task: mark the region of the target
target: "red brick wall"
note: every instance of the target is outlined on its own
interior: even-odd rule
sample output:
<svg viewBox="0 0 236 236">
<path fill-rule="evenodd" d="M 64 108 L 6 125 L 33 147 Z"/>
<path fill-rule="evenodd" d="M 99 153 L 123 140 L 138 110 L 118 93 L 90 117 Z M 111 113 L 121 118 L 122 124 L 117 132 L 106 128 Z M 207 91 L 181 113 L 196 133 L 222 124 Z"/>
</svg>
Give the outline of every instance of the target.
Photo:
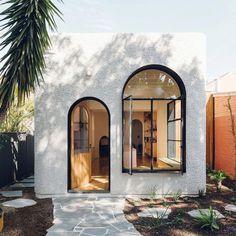
<svg viewBox="0 0 236 236">
<path fill-rule="evenodd" d="M 231 126 L 231 122 L 229 109 L 227 107 L 227 102 L 228 96 L 216 96 L 215 99 L 215 168 L 218 170 L 222 170 L 226 172 L 231 178 L 235 178 L 236 176 L 235 170 L 236 160 L 234 144 L 233 136 Z M 234 116 L 236 122 L 236 96 L 231 96 L 230 102 Z"/>
</svg>

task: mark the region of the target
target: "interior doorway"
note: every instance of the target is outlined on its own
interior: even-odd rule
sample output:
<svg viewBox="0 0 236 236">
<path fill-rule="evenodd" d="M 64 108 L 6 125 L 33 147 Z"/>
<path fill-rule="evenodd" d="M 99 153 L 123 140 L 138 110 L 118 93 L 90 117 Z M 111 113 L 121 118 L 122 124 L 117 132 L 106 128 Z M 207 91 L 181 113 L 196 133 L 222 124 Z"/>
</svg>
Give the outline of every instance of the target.
<svg viewBox="0 0 236 236">
<path fill-rule="evenodd" d="M 132 143 L 133 147 L 137 150 L 137 155 L 142 155 L 143 153 L 143 126 L 141 121 L 137 119 L 134 119 L 132 122 Z"/>
<path fill-rule="evenodd" d="M 93 98 L 86 98 L 76 102 L 71 108 L 69 114 L 69 159 L 68 188 L 70 192 L 108 192 L 110 189 L 110 117 L 108 109 L 104 103 L 97 99 Z"/>
</svg>

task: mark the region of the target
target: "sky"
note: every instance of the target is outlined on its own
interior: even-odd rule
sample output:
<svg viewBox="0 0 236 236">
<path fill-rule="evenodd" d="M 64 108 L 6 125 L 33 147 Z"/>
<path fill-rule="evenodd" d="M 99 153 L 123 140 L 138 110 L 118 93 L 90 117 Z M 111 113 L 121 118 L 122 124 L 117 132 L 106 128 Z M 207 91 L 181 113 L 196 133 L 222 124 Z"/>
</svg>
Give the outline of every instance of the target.
<svg viewBox="0 0 236 236">
<path fill-rule="evenodd" d="M 160 32 L 201 32 L 205 34 L 207 39 L 207 79 L 210 80 L 220 76 L 228 72 L 236 72 L 236 0 L 64 0 L 65 3 L 55 0 L 53 1 L 63 13 L 64 22 L 57 18 L 58 32 L 74 33 L 87 32 Z"/>
</svg>

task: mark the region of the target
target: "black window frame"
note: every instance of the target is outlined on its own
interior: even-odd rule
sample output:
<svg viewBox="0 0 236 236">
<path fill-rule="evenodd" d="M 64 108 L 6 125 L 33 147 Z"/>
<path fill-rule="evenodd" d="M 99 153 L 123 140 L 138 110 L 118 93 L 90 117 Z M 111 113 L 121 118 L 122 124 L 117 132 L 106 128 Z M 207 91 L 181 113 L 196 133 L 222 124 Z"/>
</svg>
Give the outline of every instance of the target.
<svg viewBox="0 0 236 236">
<path fill-rule="evenodd" d="M 167 67 L 163 65 L 153 64 L 149 65 L 147 65 L 139 68 L 132 73 L 128 78 L 125 83 L 123 88 L 121 97 L 122 101 L 122 173 L 130 173 L 128 174 L 136 173 L 156 173 L 160 172 L 177 173 L 182 173 L 180 174 L 186 173 L 186 90 L 183 82 L 179 75 L 174 71 Z M 124 112 L 124 101 L 128 99 L 130 96 L 124 98 L 124 92 L 127 85 L 130 79 L 134 76 L 140 72 L 146 70 L 150 70 L 148 69 L 152 69 L 156 70 L 161 71 L 167 74 L 173 79 L 174 79 L 179 88 L 181 96 L 177 98 L 132 98 L 132 100 L 150 100 L 151 102 L 152 124 L 153 122 L 153 101 L 157 100 L 161 101 L 162 100 L 170 101 L 180 100 L 181 102 L 181 118 L 182 130 L 181 134 L 182 136 L 181 155 L 182 153 L 181 161 L 181 165 L 179 170 L 173 169 L 154 169 L 152 168 L 152 164 L 150 169 L 133 169 L 131 165 L 131 173 L 129 169 L 124 168 Z M 153 162 L 153 155 L 152 153 L 152 158 L 151 162 Z"/>
</svg>

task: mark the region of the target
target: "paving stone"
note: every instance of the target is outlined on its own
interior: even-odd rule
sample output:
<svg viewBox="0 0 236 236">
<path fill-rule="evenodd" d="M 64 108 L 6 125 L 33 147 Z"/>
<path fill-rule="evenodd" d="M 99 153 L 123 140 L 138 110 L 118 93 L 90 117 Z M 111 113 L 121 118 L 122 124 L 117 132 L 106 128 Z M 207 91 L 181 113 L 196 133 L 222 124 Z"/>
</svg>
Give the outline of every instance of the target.
<svg viewBox="0 0 236 236">
<path fill-rule="evenodd" d="M 48 230 L 51 234 L 48 236 L 71 235 L 89 236 L 112 235 L 120 235 L 125 236 L 136 235 L 140 235 L 136 230 L 132 224 L 127 221 L 124 215 L 123 210 L 125 200 L 118 198 L 103 198 L 97 197 L 81 198 L 63 197 L 53 199 L 54 209 L 54 225 L 50 228 Z"/>
<path fill-rule="evenodd" d="M 162 217 L 163 219 L 167 219 L 169 214 L 171 213 L 171 209 L 163 208 L 145 208 L 144 210 L 136 214 L 140 217 L 151 217 L 155 218 Z"/>
<path fill-rule="evenodd" d="M 111 222 L 111 225 L 116 229 L 119 231 L 128 231 L 133 229 L 134 227 L 132 224 L 127 221 L 121 221 L 116 222 Z"/>
<path fill-rule="evenodd" d="M 229 204 L 225 206 L 225 210 L 227 211 L 236 212 L 236 205 L 230 204 Z"/>
<path fill-rule="evenodd" d="M 107 236 L 136 236 L 141 235 L 137 232 L 136 234 L 135 232 L 124 231 L 122 232 L 109 233 L 105 235 Z"/>
<path fill-rule="evenodd" d="M 33 200 L 29 199 L 17 198 L 19 199 L 10 200 L 12 201 L 7 201 L 1 204 L 4 205 L 2 206 L 17 208 L 21 208 L 29 206 L 32 206 L 36 204 L 37 202 Z"/>
<path fill-rule="evenodd" d="M 55 218 L 75 218 L 79 219 L 83 218 L 88 215 L 92 214 L 92 213 L 91 209 L 83 209 L 71 211 L 66 210 L 63 208 L 59 209 L 61 208 L 57 208 L 55 209 L 54 209 L 53 213 Z"/>
<path fill-rule="evenodd" d="M 82 208 L 86 208 L 84 209 L 90 208 L 94 208 L 94 204 L 91 202 L 81 202 L 75 203 L 69 202 L 71 203 L 62 203 L 62 206 L 64 209 L 73 210 L 75 209 L 78 210 Z"/>
<path fill-rule="evenodd" d="M 18 182 L 14 184 L 9 187 L 17 188 L 15 187 L 23 188 L 34 187 L 34 183 L 24 183 Z"/>
<path fill-rule="evenodd" d="M 93 227 L 106 227 L 110 225 L 107 223 L 108 222 L 100 218 L 98 218 L 95 220 L 90 220 L 86 218 L 87 219 L 82 220 L 78 225 L 78 227 L 85 227 L 83 228 L 87 227 L 86 228 L 90 227 L 88 228 Z"/>
<path fill-rule="evenodd" d="M 34 179 L 34 175 L 27 177 L 27 179 Z"/>
<path fill-rule="evenodd" d="M 27 179 L 24 179 L 18 182 L 23 183 L 34 183 L 34 179 L 30 178 L 31 179 L 25 178 Z"/>
<path fill-rule="evenodd" d="M 106 234 L 108 230 L 106 228 L 100 227 L 93 227 L 89 228 L 84 228 L 82 232 L 84 234 L 96 236 L 102 236 Z"/>
<path fill-rule="evenodd" d="M 201 216 L 200 210 L 202 213 L 209 213 L 209 209 L 196 209 L 198 210 L 193 210 L 186 213 L 189 214 L 191 217 L 196 218 Z M 213 210 L 216 214 L 216 216 L 218 219 L 225 218 L 224 215 L 223 215 L 217 210 Z"/>
<path fill-rule="evenodd" d="M 94 207 L 93 202 L 89 201 L 85 200 L 87 199 L 75 198 L 67 198 L 69 197 L 65 198 L 53 199 L 53 204 L 58 203 L 60 203 L 62 207 L 71 206 L 71 207 L 75 206 L 76 207 L 80 206 L 80 208 L 90 208 Z"/>
<path fill-rule="evenodd" d="M 78 232 L 55 232 L 51 231 L 47 233 L 46 236 L 89 236 L 87 235 L 83 235 Z"/>
<path fill-rule="evenodd" d="M 15 191 L 13 190 L 11 191 L 0 191 L 0 195 L 4 196 L 5 197 L 22 197 L 22 191 L 21 190 L 17 191 L 19 190 Z"/>
</svg>

